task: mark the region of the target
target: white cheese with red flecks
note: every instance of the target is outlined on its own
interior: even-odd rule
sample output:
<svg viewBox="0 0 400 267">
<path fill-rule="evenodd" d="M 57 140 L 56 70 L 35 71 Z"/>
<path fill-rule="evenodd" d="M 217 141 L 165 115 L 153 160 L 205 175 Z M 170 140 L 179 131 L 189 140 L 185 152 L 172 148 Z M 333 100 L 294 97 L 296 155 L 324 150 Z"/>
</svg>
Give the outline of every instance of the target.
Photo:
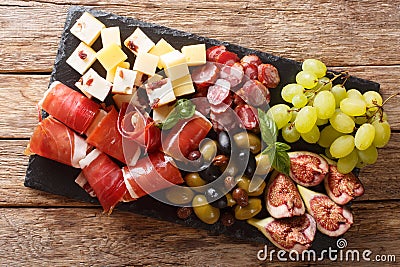
<svg viewBox="0 0 400 267">
<path fill-rule="evenodd" d="M 96 60 L 96 52 L 90 47 L 83 42 L 82 41 L 65 62 L 82 75 L 87 71 Z"/>
<path fill-rule="evenodd" d="M 87 93 L 103 102 L 110 91 L 113 84 L 109 82 L 98 74 L 96 71 L 91 68 L 91 69 L 84 74 L 79 81 L 75 84 L 82 92 Z"/>
<path fill-rule="evenodd" d="M 132 94 L 135 86 L 140 86 L 141 82 L 142 74 L 136 71 L 123 68 L 119 67 L 117 67 L 115 75 L 113 84 L 112 93 L 121 94 Z"/>
<path fill-rule="evenodd" d="M 146 84 L 146 92 L 149 99 L 150 106 L 153 108 L 156 108 L 164 105 L 173 101 L 176 99 L 170 79 L 166 78 L 159 81 L 154 82 Z"/>
<path fill-rule="evenodd" d="M 155 45 L 155 44 L 139 27 L 124 41 L 124 45 L 136 55 L 140 52 L 145 53 L 149 52 Z"/>
<path fill-rule="evenodd" d="M 75 23 L 72 27 L 70 31 L 70 32 L 83 42 L 90 46 L 94 43 L 99 36 L 101 32 L 102 29 L 106 27 L 105 25 L 88 12 L 84 12 L 82 15 Z"/>
</svg>

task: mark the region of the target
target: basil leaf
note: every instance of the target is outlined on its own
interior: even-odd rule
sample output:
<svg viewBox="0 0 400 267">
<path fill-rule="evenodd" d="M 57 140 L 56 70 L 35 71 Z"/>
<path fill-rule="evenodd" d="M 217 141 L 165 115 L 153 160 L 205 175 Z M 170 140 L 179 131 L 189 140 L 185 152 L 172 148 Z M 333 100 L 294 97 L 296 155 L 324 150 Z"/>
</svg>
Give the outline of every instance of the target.
<svg viewBox="0 0 400 267">
<path fill-rule="evenodd" d="M 272 118 L 267 115 L 268 114 L 263 111 L 264 110 L 258 109 L 258 113 L 260 128 L 262 138 L 264 142 L 268 145 L 274 144 L 276 142 L 277 136 L 277 128 L 275 123 Z"/>
<path fill-rule="evenodd" d="M 288 154 L 286 151 L 282 151 L 276 150 L 276 151 L 273 163 L 272 165 L 274 169 L 281 173 L 285 174 L 285 175 L 289 176 L 290 168 L 290 159 Z"/>
<path fill-rule="evenodd" d="M 164 122 L 162 128 L 162 130 L 167 130 L 171 129 L 174 125 L 176 125 L 179 120 L 178 114 L 174 111 L 173 112 L 172 111 Z"/>
<path fill-rule="evenodd" d="M 276 150 L 281 151 L 287 151 L 291 149 L 291 148 L 288 144 L 280 142 L 276 142 L 275 144 L 276 148 Z"/>
</svg>

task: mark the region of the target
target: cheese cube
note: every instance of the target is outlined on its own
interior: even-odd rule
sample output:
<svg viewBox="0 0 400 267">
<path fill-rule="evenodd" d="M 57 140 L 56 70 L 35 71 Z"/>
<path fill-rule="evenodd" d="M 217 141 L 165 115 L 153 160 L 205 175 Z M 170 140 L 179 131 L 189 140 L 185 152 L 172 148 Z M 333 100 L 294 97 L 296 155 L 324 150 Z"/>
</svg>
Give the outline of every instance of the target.
<svg viewBox="0 0 400 267">
<path fill-rule="evenodd" d="M 170 78 L 173 82 L 174 81 L 190 74 L 188 66 L 186 63 L 182 63 L 171 67 L 165 68 L 165 73 L 169 79 Z"/>
<path fill-rule="evenodd" d="M 119 27 L 108 27 L 110 28 L 105 28 L 101 30 L 101 36 L 103 48 L 113 43 L 117 44 L 120 48 L 121 46 L 121 42 L 120 31 Z"/>
<path fill-rule="evenodd" d="M 168 116 L 172 111 L 174 109 L 174 105 L 167 104 L 153 109 L 153 120 L 158 123 L 162 123 L 166 120 Z"/>
<path fill-rule="evenodd" d="M 96 60 L 96 52 L 90 47 L 85 44 L 85 43 L 81 42 L 71 55 L 65 62 L 69 65 L 82 75 L 83 75 Z"/>
<path fill-rule="evenodd" d="M 106 79 L 107 81 L 112 82 L 114 81 L 116 71 L 117 67 L 126 68 L 124 69 L 129 69 L 130 67 L 130 63 L 128 62 L 122 62 L 120 63 L 116 66 L 108 71 L 107 70 Z"/>
<path fill-rule="evenodd" d="M 114 80 L 112 91 L 113 93 L 122 94 L 132 94 L 134 89 L 134 85 L 140 86 L 141 82 L 142 74 L 136 71 L 131 70 L 122 68 L 121 67 L 117 67 L 116 74 Z"/>
<path fill-rule="evenodd" d="M 113 43 L 105 47 L 98 51 L 96 56 L 99 61 L 108 72 L 110 70 L 123 61 L 127 60 L 127 56 L 117 44 Z"/>
<path fill-rule="evenodd" d="M 159 59 L 159 57 L 148 53 L 145 53 L 139 52 L 134 63 L 133 70 L 135 70 L 151 76 L 155 75 L 155 73 Z"/>
<path fill-rule="evenodd" d="M 206 63 L 206 48 L 205 44 L 198 44 L 196 45 L 182 46 L 181 52 L 185 55 L 188 66 L 195 66 L 202 65 Z"/>
<path fill-rule="evenodd" d="M 129 49 L 136 55 L 140 52 L 146 53 L 150 51 L 155 45 L 155 44 L 139 27 L 124 41 L 124 45 Z"/>
<path fill-rule="evenodd" d="M 106 26 L 98 20 L 88 12 L 84 12 L 81 17 L 77 20 L 73 26 L 71 27 L 70 32 L 78 38 L 89 46 L 91 46 L 96 40 L 99 36 L 102 29 Z"/>
<path fill-rule="evenodd" d="M 156 74 L 152 76 L 147 79 L 147 82 L 148 84 L 159 81 L 165 78 L 165 77 L 162 76 L 158 74 Z"/>
<path fill-rule="evenodd" d="M 151 54 L 158 56 L 171 52 L 175 50 L 169 43 L 162 38 L 157 43 L 149 52 Z M 162 65 L 160 61 L 158 64 L 158 68 L 162 69 Z"/>
<path fill-rule="evenodd" d="M 191 75 L 189 74 L 172 82 L 174 93 L 176 97 L 189 94 L 196 92 L 195 91 L 191 77 Z"/>
<path fill-rule="evenodd" d="M 150 105 L 152 108 L 156 108 L 176 100 L 175 96 L 171 81 L 167 78 L 166 78 L 159 81 L 151 83 L 146 84 L 146 92 L 148 96 Z"/>
<path fill-rule="evenodd" d="M 76 85 L 81 91 L 89 93 L 89 94 L 103 102 L 104 100 L 108 94 L 112 86 L 112 84 L 103 78 L 95 71 L 91 68 L 86 72 L 76 84 Z"/>
<path fill-rule="evenodd" d="M 174 51 L 164 54 L 160 56 L 160 62 L 163 68 L 167 68 L 181 64 L 186 64 L 186 57 L 182 53 L 177 50 L 174 50 Z"/>
<path fill-rule="evenodd" d="M 112 97 L 115 103 L 119 110 L 120 109 L 121 109 L 123 103 L 130 103 L 131 100 L 136 94 L 127 95 L 123 94 L 116 94 L 112 96 Z"/>
</svg>

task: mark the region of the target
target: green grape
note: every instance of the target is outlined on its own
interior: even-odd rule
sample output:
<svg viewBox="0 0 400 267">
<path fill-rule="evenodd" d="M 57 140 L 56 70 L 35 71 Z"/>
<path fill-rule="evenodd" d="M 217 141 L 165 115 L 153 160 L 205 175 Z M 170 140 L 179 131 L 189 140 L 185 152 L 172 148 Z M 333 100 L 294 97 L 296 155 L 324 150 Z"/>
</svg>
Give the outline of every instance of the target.
<svg viewBox="0 0 400 267">
<path fill-rule="evenodd" d="M 337 163 L 337 167 L 339 172 L 343 174 L 345 174 L 349 173 L 354 169 L 357 164 L 359 160 L 357 151 L 355 150 L 357 149 L 353 149 L 353 151 L 348 155 L 344 157 L 339 159 Z"/>
<path fill-rule="evenodd" d="M 357 116 L 359 117 L 355 117 L 354 120 L 357 125 L 361 125 L 367 122 L 368 121 L 366 116 Z"/>
<path fill-rule="evenodd" d="M 319 141 L 318 139 L 318 143 L 321 147 L 328 148 L 329 148 L 333 142 L 334 141 L 339 137 L 343 135 L 343 133 L 341 133 L 335 130 L 332 125 L 328 125 L 321 131 Z"/>
<path fill-rule="evenodd" d="M 374 122 L 375 121 L 381 121 L 379 122 L 387 121 L 388 119 L 387 113 L 382 111 L 382 113 L 378 112 L 373 112 L 367 111 L 367 116 L 370 116 L 371 117 L 370 121 Z"/>
<path fill-rule="evenodd" d="M 318 126 L 321 126 L 327 124 L 329 121 L 329 119 L 322 119 L 318 118 L 316 122 L 317 127 Z"/>
<path fill-rule="evenodd" d="M 319 129 L 315 124 L 310 131 L 305 133 L 301 133 L 301 137 L 308 143 L 315 144 L 313 143 L 317 143 L 320 137 L 320 133 Z"/>
<path fill-rule="evenodd" d="M 382 105 L 382 101 L 383 101 L 381 96 L 378 92 L 374 91 L 368 91 L 363 94 L 363 96 L 365 101 L 367 105 L 367 109 L 372 111 L 376 111 L 378 109 L 377 105 L 380 106 Z"/>
<path fill-rule="evenodd" d="M 291 103 L 294 96 L 298 95 L 303 94 L 304 90 L 304 88 L 302 85 L 294 83 L 292 83 L 287 85 L 282 88 L 281 95 L 284 101 Z"/>
<path fill-rule="evenodd" d="M 321 77 L 323 78 L 319 78 L 318 82 L 321 86 L 320 90 L 323 91 L 330 91 L 332 88 L 332 83 L 329 78 L 325 77 Z"/>
<path fill-rule="evenodd" d="M 347 93 L 345 87 L 342 85 L 336 85 L 332 87 L 331 91 L 335 98 L 336 107 L 339 107 L 342 100 L 347 97 Z"/>
<path fill-rule="evenodd" d="M 348 155 L 353 151 L 354 147 L 354 137 L 350 135 L 344 135 L 339 137 L 331 144 L 330 148 L 330 152 L 333 157 L 338 158 L 342 158 Z"/>
<path fill-rule="evenodd" d="M 375 146 L 373 145 L 370 146 L 370 147 L 365 150 L 357 150 L 357 152 L 359 159 L 359 163 L 362 164 L 374 164 L 377 160 L 378 156 L 378 152 Z"/>
<path fill-rule="evenodd" d="M 340 104 L 340 107 L 341 111 L 350 116 L 361 116 L 365 114 L 366 112 L 366 104 L 364 100 L 362 99 L 356 98 L 352 98 L 348 97 L 348 98 L 343 99 Z"/>
<path fill-rule="evenodd" d="M 317 117 L 321 119 L 329 119 L 334 114 L 335 110 L 335 98 L 333 94 L 329 91 L 320 91 L 322 92 L 318 92 L 314 99 L 313 104 L 317 111 Z"/>
<path fill-rule="evenodd" d="M 299 108 L 301 108 L 307 105 L 308 101 L 308 99 L 303 93 L 301 94 L 295 95 L 292 99 L 292 103 L 294 107 Z"/>
<path fill-rule="evenodd" d="M 299 111 L 293 110 L 290 111 L 292 114 L 290 121 L 290 122 L 294 122 L 297 116 L 298 112 Z"/>
<path fill-rule="evenodd" d="M 325 155 L 330 159 L 334 160 L 335 158 L 331 155 L 329 146 L 328 148 L 325 148 Z"/>
<path fill-rule="evenodd" d="M 287 123 L 282 129 L 282 136 L 285 141 L 289 143 L 292 143 L 298 141 L 300 138 L 300 133 L 298 133 L 295 127 L 291 123 Z"/>
<path fill-rule="evenodd" d="M 334 114 L 329 120 L 332 126 L 338 131 L 342 133 L 352 133 L 355 127 L 355 123 L 353 119 L 351 117 L 344 113 L 339 110 L 336 110 Z"/>
<path fill-rule="evenodd" d="M 313 88 L 317 84 L 318 80 L 317 76 L 313 73 L 308 71 L 300 71 L 296 76 L 296 82 L 304 87 L 304 88 L 309 89 Z"/>
<path fill-rule="evenodd" d="M 313 59 L 307 59 L 303 62 L 302 67 L 302 68 L 304 71 L 308 71 L 313 73 L 318 77 L 316 78 L 320 78 L 326 75 L 326 73 L 327 69 L 325 64 L 319 60 Z"/>
<path fill-rule="evenodd" d="M 296 130 L 300 133 L 304 133 L 308 132 L 312 129 L 316 122 L 317 118 L 317 113 L 315 108 L 310 106 L 305 106 L 307 107 L 302 108 L 298 113 L 294 123 L 295 123 Z"/>
<path fill-rule="evenodd" d="M 290 121 L 292 114 L 289 110 L 290 110 L 290 107 L 285 104 L 278 104 L 273 106 L 268 110 L 267 114 L 274 120 L 276 124 L 278 129 L 280 129 L 284 126 Z"/>
<path fill-rule="evenodd" d="M 375 137 L 375 127 L 368 123 L 364 123 L 366 124 L 361 125 L 357 131 L 355 135 L 355 144 L 356 148 L 360 150 L 364 150 L 368 148 L 373 142 Z"/>
<path fill-rule="evenodd" d="M 361 92 L 356 89 L 351 89 L 347 91 L 347 97 L 350 98 L 356 98 L 364 100 L 363 96 L 362 96 Z"/>
<path fill-rule="evenodd" d="M 374 146 L 381 148 L 385 146 L 389 142 L 391 134 L 391 130 L 390 125 L 387 121 L 380 122 L 379 120 L 375 120 L 372 124 L 375 130 L 375 138 L 373 142 Z"/>
</svg>

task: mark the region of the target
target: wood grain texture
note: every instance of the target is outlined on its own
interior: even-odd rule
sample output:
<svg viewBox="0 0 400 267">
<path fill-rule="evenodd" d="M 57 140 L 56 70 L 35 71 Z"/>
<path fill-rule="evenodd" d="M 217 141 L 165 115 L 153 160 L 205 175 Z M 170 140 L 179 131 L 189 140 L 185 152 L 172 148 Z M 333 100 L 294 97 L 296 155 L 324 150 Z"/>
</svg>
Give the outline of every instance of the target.
<svg viewBox="0 0 400 267">
<path fill-rule="evenodd" d="M 384 1 L 330 1 L 294 0 L 253 2 L 243 1 L 212 1 L 208 0 L 196 1 L 159 1 L 153 0 L 133 3 L 129 0 L 115 1 L 21 1 L 11 0 L 1 6 L 4 11 L 0 13 L 0 39 L 0 70 L 10 72 L 32 71 L 36 72 L 51 71 L 68 6 L 71 4 L 93 6 L 97 8 L 124 16 L 128 16 L 209 37 L 227 41 L 292 59 L 299 60 L 310 57 L 319 58 L 331 66 L 360 65 L 391 65 L 400 64 L 400 56 L 397 50 L 400 39 L 400 5 Z M 30 18 L 35 13 L 35 20 Z M 31 23 L 20 23 L 27 20 Z M 16 20 L 14 14 L 19 14 Z"/>
<path fill-rule="evenodd" d="M 4 209 L 0 216 L 0 247 L 3 253 L 2 264 L 9 265 L 72 266 L 82 265 L 89 266 L 229 266 L 253 266 L 263 263 L 257 260 L 257 252 L 264 248 L 262 244 L 243 242 L 235 242 L 224 236 L 211 236 L 206 231 L 182 227 L 178 227 L 174 224 L 155 220 L 125 212 L 115 212 L 110 216 L 103 216 L 98 209 L 45 209 L 26 208 L 22 209 Z M 356 219 L 354 225 L 345 236 L 348 242 L 348 249 L 371 249 L 373 253 L 371 257 L 380 254 L 387 254 L 400 255 L 399 239 L 393 235 L 400 231 L 400 206 L 398 202 L 386 202 L 381 204 L 369 203 L 356 203 L 353 207 Z M 365 266 L 365 262 L 355 263 L 356 266 Z M 330 264 L 330 260 L 324 260 L 323 264 Z M 368 236 L 372 232 L 376 232 L 375 236 Z M 373 214 L 380 213 L 379 219 Z M 266 265 L 270 266 L 270 262 L 265 261 Z M 314 263 L 320 267 L 321 262 Z M 290 266 L 299 265 L 293 262 Z M 340 262 L 333 265 L 341 266 Z M 374 229 L 380 228 L 379 233 Z"/>
</svg>

